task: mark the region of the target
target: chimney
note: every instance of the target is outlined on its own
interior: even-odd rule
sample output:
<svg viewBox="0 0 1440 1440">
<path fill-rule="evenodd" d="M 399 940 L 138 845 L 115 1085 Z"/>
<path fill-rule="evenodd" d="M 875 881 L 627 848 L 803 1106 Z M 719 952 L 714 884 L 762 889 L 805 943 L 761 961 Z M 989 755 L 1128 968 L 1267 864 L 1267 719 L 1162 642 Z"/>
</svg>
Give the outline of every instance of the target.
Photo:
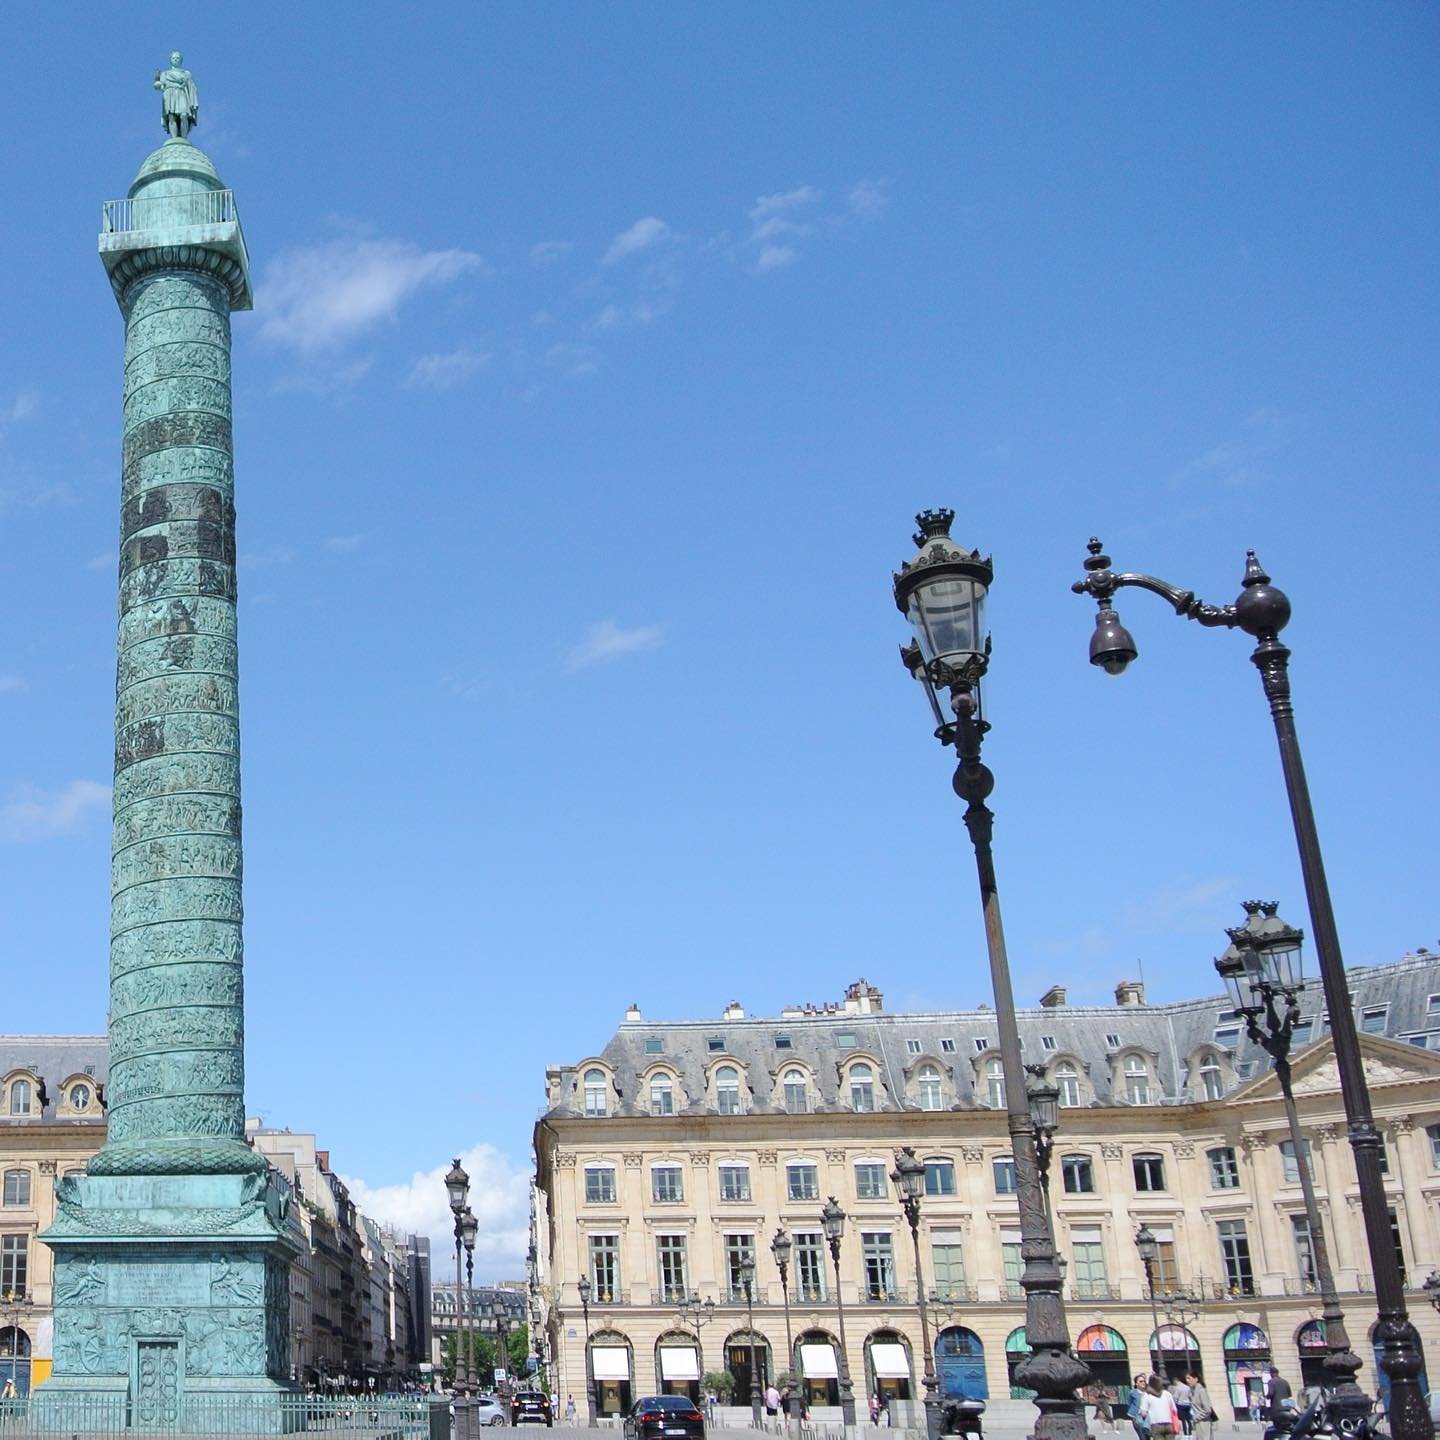
<svg viewBox="0 0 1440 1440">
<path fill-rule="evenodd" d="M 727 1020 L 743 1020 L 745 1016 L 744 1008 L 736 1001 L 732 1000 L 723 1012 L 722 1019 Z"/>
<path fill-rule="evenodd" d="M 1145 1005 L 1145 996 L 1144 983 L 1140 981 L 1123 981 L 1116 985 L 1115 994 L 1115 999 L 1117 1006 L 1126 1007 L 1136 1007 Z"/>
<path fill-rule="evenodd" d="M 640 1021 L 642 1017 L 640 1009 L 637 1003 L 632 1002 L 627 1008 L 625 1015 L 626 1022 L 636 1022 Z"/>
<path fill-rule="evenodd" d="M 1050 987 L 1041 997 L 1039 1003 L 1042 1008 L 1051 1009 L 1063 1007 L 1066 1003 L 1066 987 L 1057 984 Z"/>
<path fill-rule="evenodd" d="M 879 1013 L 883 1008 L 883 995 L 877 988 L 869 984 L 862 977 L 845 989 L 844 1010 L 846 1014 L 864 1014 Z"/>
</svg>

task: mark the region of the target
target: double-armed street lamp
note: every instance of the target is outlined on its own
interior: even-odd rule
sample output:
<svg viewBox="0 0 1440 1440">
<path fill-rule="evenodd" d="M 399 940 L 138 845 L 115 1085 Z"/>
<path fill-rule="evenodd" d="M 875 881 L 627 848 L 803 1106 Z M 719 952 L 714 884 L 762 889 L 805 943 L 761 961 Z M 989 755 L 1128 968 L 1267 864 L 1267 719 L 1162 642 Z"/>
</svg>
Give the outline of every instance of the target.
<svg viewBox="0 0 1440 1440">
<path fill-rule="evenodd" d="M 717 1303 L 709 1298 L 702 1300 L 698 1294 L 692 1294 L 677 1303 L 677 1310 L 682 1324 L 689 1322 L 694 1330 L 697 1348 L 697 1369 L 700 1375 L 704 1375 L 703 1346 L 701 1335 L 701 1327 L 713 1318 Z"/>
<path fill-rule="evenodd" d="M 840 1275 L 840 1256 L 846 1216 L 834 1196 L 829 1196 L 821 1214 L 822 1228 L 831 1253 L 834 1274 L 839 1352 L 838 1361 L 838 1387 L 842 1412 L 842 1425 L 853 1426 L 856 1418 L 855 1403 L 848 1365 L 843 1302 Z"/>
<path fill-rule="evenodd" d="M 918 1233 L 919 1229 L 921 1200 L 925 1185 L 925 1165 L 915 1154 L 913 1147 L 907 1146 L 896 1152 L 894 1169 L 890 1175 L 911 1233 L 915 1275 L 923 1351 L 923 1380 L 925 1416 L 927 1440 L 937 1440 L 942 1431 L 943 1419 L 931 1343 L 925 1286 L 922 1273 Z"/>
<path fill-rule="evenodd" d="M 578 1289 L 584 1320 L 585 1342 L 584 1354 L 585 1362 L 584 1366 L 587 1408 L 587 1427 L 597 1429 L 596 1387 L 594 1377 L 588 1309 L 592 1291 L 590 1277 L 582 1275 L 578 1283 Z"/>
<path fill-rule="evenodd" d="M 1156 1272 L 1158 1256 L 1158 1240 L 1147 1224 L 1142 1223 L 1135 1235 L 1135 1245 L 1144 1269 L 1148 1297 L 1152 1314 L 1152 1328 L 1154 1336 L 1157 1372 L 1164 1372 L 1164 1353 L 1157 1306 L 1156 1285 Z"/>
<path fill-rule="evenodd" d="M 753 1301 L 756 1267 L 754 1258 L 747 1254 L 740 1262 L 737 1269 L 747 1308 L 747 1323 L 749 1354 L 749 1383 L 752 1424 L 757 1430 L 761 1428 L 761 1397 L 757 1364 L 756 1339 L 753 1320 Z"/>
<path fill-rule="evenodd" d="M 1239 628 L 1257 642 L 1250 658 L 1259 671 L 1275 730 L 1317 952 L 1360 1193 L 1361 1207 L 1376 1290 L 1378 1321 L 1373 1333 L 1382 1366 L 1391 1383 L 1387 1414 L 1395 1440 L 1434 1440 L 1434 1427 L 1419 1381 L 1424 1362 L 1418 1334 L 1406 1311 L 1403 1276 L 1393 1242 L 1381 1170 L 1381 1138 L 1375 1126 L 1348 984 L 1294 717 L 1288 668 L 1291 651 L 1278 638 L 1291 616 L 1290 601 L 1270 580 L 1253 551 L 1248 552 L 1241 592 L 1232 606 L 1203 604 L 1194 593 L 1148 575 L 1114 571 L 1099 539 L 1090 539 L 1085 578 L 1071 586 L 1076 593 L 1091 595 L 1100 607 L 1090 645 L 1090 663 L 1117 676 L 1137 657 L 1136 642 L 1120 621 L 1112 602 L 1118 588 L 1135 587 L 1161 596 L 1181 615 L 1207 627 Z"/>
<path fill-rule="evenodd" d="M 1085 1440 L 1086 1426 L 1079 1391 L 1091 1381 L 1090 1369 L 1071 1352 L 1063 1295 L 1063 1276 L 1039 1179 L 1034 1122 L 1030 1111 L 992 851 L 993 814 L 986 804 L 995 780 L 981 758 L 983 739 L 990 727 L 983 715 L 981 683 L 988 670 L 991 647 L 983 625 L 983 609 L 993 577 L 992 562 L 977 550 L 966 551 L 949 536 L 955 512 L 944 508 L 918 514 L 917 552 L 894 577 L 894 602 L 915 628 L 915 642 L 900 651 L 907 670 L 921 683 L 934 720 L 936 738 L 958 753 L 952 787 L 966 805 L 964 819 L 975 853 L 999 1037 L 1009 1133 L 1012 1141 L 1024 1265 L 1020 1280 L 1026 1299 L 1026 1333 L 1031 1353 L 1016 1366 L 1015 1382 L 1034 1391 L 1039 1416 L 1035 1434 L 1042 1440 Z"/>
<path fill-rule="evenodd" d="M 1060 1090 L 1048 1077 L 1045 1067 L 1037 1064 L 1024 1067 L 1033 1080 L 1028 1089 L 1028 1101 L 1035 1138 L 1036 1163 L 1042 1198 L 1048 1214 L 1050 1211 L 1050 1179 L 1055 1133 L 1058 1128 Z"/>
<path fill-rule="evenodd" d="M 777 1229 L 770 1246 L 781 1281 L 785 1323 L 786 1341 L 785 1389 L 784 1400 L 786 1415 L 798 1420 L 800 1411 L 798 1394 L 794 1382 L 794 1350 L 788 1294 L 788 1274 L 793 1242 L 783 1226 Z"/>
<path fill-rule="evenodd" d="M 474 1218 L 468 1207 L 469 1177 L 457 1156 L 444 1180 L 448 1201 L 454 1220 L 456 1268 L 456 1342 L 454 1376 L 457 1410 L 457 1427 L 463 1439 L 471 1432 L 471 1415 L 467 1402 L 470 1391 L 466 1337 L 466 1295 L 462 1265 L 462 1254 L 467 1240 L 472 1249 L 474 1241 Z"/>
<path fill-rule="evenodd" d="M 506 1380 L 496 1382 L 496 1388 L 503 1398 L 508 1398 L 511 1387 L 508 1347 L 508 1309 L 502 1296 L 497 1292 L 493 1297 L 489 1308 L 496 1332 L 495 1346 L 496 1368 L 504 1369 Z"/>
<path fill-rule="evenodd" d="M 1303 983 L 1303 933 L 1277 916 L 1277 902 L 1244 901 L 1247 920 L 1243 926 L 1226 930 L 1232 944 L 1215 963 L 1233 1008 L 1244 1018 L 1250 1040 L 1271 1055 L 1282 1094 L 1293 1155 L 1303 1199 L 1316 1282 L 1321 1294 L 1327 1354 L 1323 1363 L 1327 1386 L 1346 1415 L 1367 1415 L 1374 1406 L 1355 1381 L 1363 1361 L 1352 1351 L 1336 1288 L 1324 1226 L 1315 1193 L 1310 1162 L 1293 1093 L 1290 1053 Z"/>
</svg>

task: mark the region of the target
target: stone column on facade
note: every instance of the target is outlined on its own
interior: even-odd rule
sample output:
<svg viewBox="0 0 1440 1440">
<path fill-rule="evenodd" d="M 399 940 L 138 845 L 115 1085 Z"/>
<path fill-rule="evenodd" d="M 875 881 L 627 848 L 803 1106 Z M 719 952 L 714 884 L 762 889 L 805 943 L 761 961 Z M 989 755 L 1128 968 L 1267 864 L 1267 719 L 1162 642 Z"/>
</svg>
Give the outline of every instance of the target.
<svg viewBox="0 0 1440 1440">
<path fill-rule="evenodd" d="M 1391 1179 L 1398 1182 L 1399 1192 L 1388 1197 L 1404 1230 L 1406 1257 L 1409 1269 L 1417 1268 L 1428 1252 L 1418 1228 L 1415 1213 L 1422 1206 L 1411 1201 L 1421 1193 L 1415 1183 L 1410 1146 L 1414 1125 L 1411 1116 L 1403 1115 L 1390 1118 L 1388 1144 L 1391 1161 Z M 1409 1275 L 1402 1270 L 1402 1283 L 1409 1285 Z"/>
<path fill-rule="evenodd" d="M 125 323 L 125 348 L 112 857 L 108 1140 L 81 1177 L 66 1177 L 58 1186 L 56 1218 L 45 1237 L 55 1254 L 56 1364 L 36 1419 L 63 1426 L 77 1393 L 106 1396 L 116 1412 L 186 1426 L 203 1397 L 274 1396 L 289 1374 L 287 1197 L 268 1182 L 266 1161 L 246 1144 L 244 1131 L 241 861 L 233 475 L 231 452 L 230 314 L 251 305 L 248 259 L 234 204 L 207 157 L 180 134 L 146 158 L 126 200 L 108 203 L 99 250 Z"/>
<path fill-rule="evenodd" d="M 1322 1193 L 1317 1197 L 1327 1222 L 1327 1238 L 1330 1244 L 1332 1268 L 1337 1291 L 1343 1293 L 1354 1288 L 1356 1283 L 1352 1240 L 1340 1152 L 1336 1142 L 1341 1138 L 1339 1128 L 1333 1124 L 1322 1124 L 1313 1128 L 1309 1134 L 1313 1156 L 1319 1154 L 1318 1178 L 1322 1183 Z"/>
<path fill-rule="evenodd" d="M 1239 1137 L 1239 1152 L 1248 1175 L 1248 1184 L 1241 1187 L 1248 1195 L 1247 1231 L 1252 1239 L 1252 1267 L 1257 1275 L 1271 1272 L 1270 1247 L 1268 1239 L 1268 1228 L 1264 1222 L 1264 1212 L 1277 1188 L 1268 1176 L 1261 1173 L 1266 1167 L 1256 1165 L 1255 1154 L 1267 1150 L 1270 1138 L 1261 1132 L 1246 1132 Z M 1217 1239 L 1217 1264 L 1219 1259 Z"/>
</svg>

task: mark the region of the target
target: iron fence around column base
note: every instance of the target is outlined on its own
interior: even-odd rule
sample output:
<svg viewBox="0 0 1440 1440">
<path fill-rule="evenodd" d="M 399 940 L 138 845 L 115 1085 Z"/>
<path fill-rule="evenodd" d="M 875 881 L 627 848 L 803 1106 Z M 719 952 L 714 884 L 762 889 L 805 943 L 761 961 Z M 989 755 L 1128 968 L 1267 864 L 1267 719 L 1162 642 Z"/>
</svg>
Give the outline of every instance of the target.
<svg viewBox="0 0 1440 1440">
<path fill-rule="evenodd" d="M 26 1397 L 0 1402 L 0 1440 L 104 1440 L 108 1437 L 139 1440 L 149 1437 L 281 1435 L 322 1432 L 339 1440 L 352 1434 L 358 1440 L 432 1440 L 431 1405 L 426 1397 L 323 1397 L 294 1394 L 180 1397 L 143 1406 L 123 1394 L 66 1390 L 47 1394 L 44 1384 Z"/>
</svg>

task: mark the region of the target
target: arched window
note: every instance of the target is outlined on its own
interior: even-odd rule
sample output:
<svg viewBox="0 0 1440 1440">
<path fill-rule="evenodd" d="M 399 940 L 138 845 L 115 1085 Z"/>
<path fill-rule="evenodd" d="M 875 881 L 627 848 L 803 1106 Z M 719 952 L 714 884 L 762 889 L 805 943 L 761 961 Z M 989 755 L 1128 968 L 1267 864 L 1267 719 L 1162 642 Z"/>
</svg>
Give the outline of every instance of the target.
<svg viewBox="0 0 1440 1440">
<path fill-rule="evenodd" d="M 25 1079 L 17 1079 L 12 1083 L 10 1093 L 10 1113 L 17 1116 L 30 1114 L 32 1109 L 33 1089 L 30 1081 Z"/>
<path fill-rule="evenodd" d="M 585 1072 L 583 1081 L 584 1099 L 584 1111 L 587 1116 L 605 1116 L 608 1112 L 608 1084 L 604 1072 L 598 1069 L 592 1069 Z"/>
<path fill-rule="evenodd" d="M 1150 1103 L 1149 1070 L 1141 1056 L 1131 1055 L 1125 1058 L 1123 1067 L 1125 1096 L 1127 1103 L 1141 1105 Z"/>
<path fill-rule="evenodd" d="M 652 1115 L 671 1115 L 674 1111 L 673 1088 L 671 1077 L 663 1071 L 653 1076 L 650 1083 L 650 1107 Z"/>
<path fill-rule="evenodd" d="M 858 1112 L 869 1112 L 874 1110 L 875 1104 L 873 1069 L 867 1062 L 857 1062 L 850 1067 L 849 1080 L 852 1108 Z"/>
<path fill-rule="evenodd" d="M 3 1178 L 3 1205 L 28 1207 L 31 1203 L 31 1177 L 28 1170 L 18 1169 L 5 1170 Z"/>
<path fill-rule="evenodd" d="M 719 1112 L 723 1114 L 735 1114 L 741 1111 L 740 1078 L 738 1070 L 732 1066 L 726 1065 L 718 1068 L 715 1077 L 716 1101 Z"/>
<path fill-rule="evenodd" d="M 1078 1107 L 1080 1103 L 1079 1084 L 1079 1076 L 1077 1068 L 1071 1061 L 1059 1061 L 1054 1068 L 1054 1081 L 1059 1091 L 1059 1106 L 1069 1108 Z"/>
<path fill-rule="evenodd" d="M 787 1112 L 793 1114 L 803 1114 L 808 1112 L 808 1091 L 804 1072 L 798 1069 L 791 1069 L 784 1074 L 784 1105 Z"/>
<path fill-rule="evenodd" d="M 1001 1109 L 1006 1108 L 1007 1100 L 1002 1061 L 998 1058 L 987 1061 L 985 1069 L 988 1103 L 992 1108 Z"/>
<path fill-rule="evenodd" d="M 938 1070 L 931 1066 L 926 1066 L 919 1071 L 917 1078 L 917 1095 L 920 1108 L 928 1111 L 942 1109 L 942 1097 L 941 1078 Z"/>
<path fill-rule="evenodd" d="M 1221 1070 L 1216 1056 L 1212 1053 L 1208 1053 L 1201 1059 L 1199 1071 L 1199 1088 L 1203 1100 L 1219 1100 L 1223 1094 L 1223 1083 Z"/>
</svg>

